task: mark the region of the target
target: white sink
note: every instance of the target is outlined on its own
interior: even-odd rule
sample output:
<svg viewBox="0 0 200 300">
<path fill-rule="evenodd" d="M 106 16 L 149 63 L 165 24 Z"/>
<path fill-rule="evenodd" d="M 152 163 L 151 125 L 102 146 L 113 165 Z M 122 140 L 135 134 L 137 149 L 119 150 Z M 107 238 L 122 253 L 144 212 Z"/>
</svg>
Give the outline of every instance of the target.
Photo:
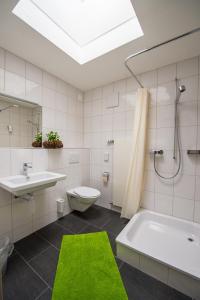
<svg viewBox="0 0 200 300">
<path fill-rule="evenodd" d="M 0 178 L 0 186 L 4 189 L 17 196 L 23 195 L 29 193 L 39 190 L 47 188 L 53 186 L 57 183 L 57 181 L 63 180 L 67 177 L 66 176 L 65 174 L 60 174 L 46 171 L 42 171 L 44 172 L 30 173 L 28 179 L 26 176 L 22 175 L 11 176 L 2 178 Z"/>
</svg>

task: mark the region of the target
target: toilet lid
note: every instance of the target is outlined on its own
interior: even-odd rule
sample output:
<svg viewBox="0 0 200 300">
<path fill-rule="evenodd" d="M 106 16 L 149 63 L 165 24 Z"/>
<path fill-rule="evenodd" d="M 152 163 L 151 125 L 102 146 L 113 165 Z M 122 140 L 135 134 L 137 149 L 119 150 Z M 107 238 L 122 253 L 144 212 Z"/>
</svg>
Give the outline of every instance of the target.
<svg viewBox="0 0 200 300">
<path fill-rule="evenodd" d="M 80 186 L 80 187 L 75 188 L 74 187 L 73 192 L 81 197 L 85 198 L 89 197 L 87 198 L 95 198 L 100 196 L 102 194 L 96 189 L 84 186 Z"/>
</svg>

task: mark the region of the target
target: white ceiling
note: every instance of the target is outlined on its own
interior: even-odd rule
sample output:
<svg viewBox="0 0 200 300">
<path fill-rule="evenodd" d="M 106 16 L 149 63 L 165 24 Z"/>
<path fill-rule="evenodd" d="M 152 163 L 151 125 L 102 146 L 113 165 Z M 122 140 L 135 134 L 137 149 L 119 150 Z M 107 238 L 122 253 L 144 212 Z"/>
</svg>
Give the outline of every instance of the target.
<svg viewBox="0 0 200 300">
<path fill-rule="evenodd" d="M 12 10 L 18 2 L 17 0 L 0 0 L 0 46 L 27 60 L 79 88 L 82 90 L 86 90 L 118 80 L 130 76 L 124 65 L 124 59 L 132 53 L 145 48 L 150 47 L 158 43 L 191 30 L 200 26 L 200 0 L 132 0 L 134 8 L 144 33 L 144 36 L 83 65 L 80 65 L 42 36 L 12 14 Z M 134 59 L 131 64 L 132 68 L 138 73 L 144 72 L 170 63 L 200 54 L 200 33 L 196 33 L 188 37 L 172 43 L 150 52 Z"/>
</svg>

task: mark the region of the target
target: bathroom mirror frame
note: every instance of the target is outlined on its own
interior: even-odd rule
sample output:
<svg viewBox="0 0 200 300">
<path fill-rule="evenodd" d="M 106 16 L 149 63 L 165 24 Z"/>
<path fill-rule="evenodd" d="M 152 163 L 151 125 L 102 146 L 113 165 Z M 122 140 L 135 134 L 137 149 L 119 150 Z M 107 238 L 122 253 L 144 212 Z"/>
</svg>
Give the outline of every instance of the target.
<svg viewBox="0 0 200 300">
<path fill-rule="evenodd" d="M 4 142 L 0 143 L 0 148 L 33 148 L 32 143 L 37 132 L 42 132 L 42 106 L 37 103 L 30 101 L 29 100 L 10 95 L 2 92 L 0 92 L 0 103 L 3 102 L 5 107 L 0 107 L 0 122 L 2 126 L 4 131 L 7 132 L 7 138 L 9 141 L 9 143 Z M 16 143 L 13 141 L 11 144 L 10 140 L 13 133 L 12 129 L 13 130 L 15 129 L 14 125 L 10 125 L 10 121 L 9 117 L 5 122 L 5 118 L 4 116 L 4 121 L 1 121 L 1 114 L 4 110 L 1 111 L 2 108 L 6 108 L 5 111 L 9 109 L 9 103 L 10 105 L 11 110 L 13 104 L 13 108 L 17 109 L 17 107 L 19 107 L 25 110 L 25 111 L 32 110 L 32 118 L 26 117 L 28 118 L 24 122 L 27 122 L 27 125 L 24 123 L 23 127 L 30 127 L 29 128 L 29 132 L 32 131 L 32 136 L 29 136 L 29 142 L 27 142 L 23 143 L 23 138 L 21 138 L 20 142 Z M 34 121 L 33 116 L 33 112 L 35 108 L 36 111 L 35 115 L 38 115 L 38 120 L 37 125 Z M 8 103 L 8 107 L 7 109 L 4 102 Z M 11 132 L 9 131 L 9 127 L 11 128 Z M 20 123 L 21 121 L 21 115 L 20 117 Z M 19 131 L 20 133 L 20 129 L 19 127 Z"/>
</svg>

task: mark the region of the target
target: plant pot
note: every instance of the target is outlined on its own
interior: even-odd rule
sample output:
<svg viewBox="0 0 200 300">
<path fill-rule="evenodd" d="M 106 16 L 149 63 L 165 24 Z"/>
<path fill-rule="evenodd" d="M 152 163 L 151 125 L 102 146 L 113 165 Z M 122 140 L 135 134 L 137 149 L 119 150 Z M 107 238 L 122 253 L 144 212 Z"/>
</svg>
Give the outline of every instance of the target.
<svg viewBox="0 0 200 300">
<path fill-rule="evenodd" d="M 58 140 L 54 141 L 44 141 L 43 143 L 43 147 L 46 148 L 51 149 L 62 148 L 63 146 L 63 145 L 62 141 Z"/>
<path fill-rule="evenodd" d="M 35 142 L 32 143 L 32 147 L 42 147 L 42 142 L 33 141 Z"/>
</svg>

